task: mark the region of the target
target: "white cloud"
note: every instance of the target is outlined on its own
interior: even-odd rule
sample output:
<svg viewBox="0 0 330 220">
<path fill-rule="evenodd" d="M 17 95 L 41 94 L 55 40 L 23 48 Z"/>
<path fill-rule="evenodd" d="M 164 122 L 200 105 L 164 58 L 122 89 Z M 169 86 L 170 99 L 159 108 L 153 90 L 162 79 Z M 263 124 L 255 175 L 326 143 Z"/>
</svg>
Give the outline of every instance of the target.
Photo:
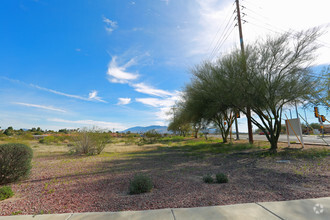
<svg viewBox="0 0 330 220">
<path fill-rule="evenodd" d="M 89 98 L 87 99 L 92 100 L 96 100 L 100 102 L 107 103 L 106 101 L 102 100 L 102 98 L 96 95 L 99 93 L 95 90 L 91 91 L 89 94 Z"/>
<path fill-rule="evenodd" d="M 118 102 L 117 105 L 126 105 L 130 103 L 131 102 L 131 98 L 118 98 Z"/>
<path fill-rule="evenodd" d="M 177 91 L 176 91 L 169 97 L 163 99 L 155 98 L 137 98 L 135 99 L 136 101 L 151 107 L 154 107 L 156 111 L 152 114 L 158 119 L 156 120 L 163 121 L 163 122 L 169 120 L 171 116 L 168 113 L 175 104 L 175 103 L 181 99 L 181 97 L 182 93 Z"/>
<path fill-rule="evenodd" d="M 59 123 L 72 124 L 76 124 L 82 126 L 95 126 L 104 129 L 111 129 L 111 130 L 115 128 L 117 130 L 123 130 L 127 128 L 127 127 L 120 123 L 116 123 L 103 121 L 87 120 L 78 120 L 74 121 L 72 120 L 68 120 L 56 118 L 51 118 L 46 120 Z"/>
<path fill-rule="evenodd" d="M 162 97 L 170 96 L 173 95 L 172 93 L 164 90 L 154 88 L 151 86 L 147 85 L 143 83 L 139 83 L 135 84 L 132 84 L 132 85 L 136 91 L 142 93 L 146 94 L 151 95 Z"/>
<path fill-rule="evenodd" d="M 113 83 L 127 83 L 130 81 L 137 79 L 139 75 L 138 74 L 126 72 L 126 69 L 131 66 L 136 64 L 136 62 L 134 58 L 133 58 L 127 62 L 127 63 L 122 66 L 118 66 L 117 61 L 116 63 L 117 57 L 118 56 L 113 56 L 112 59 L 109 64 L 108 67 L 107 76 L 108 74 L 108 80 Z"/>
<path fill-rule="evenodd" d="M 80 48 L 76 48 L 75 51 L 80 52 L 81 52 L 81 49 Z"/>
<path fill-rule="evenodd" d="M 55 94 L 71 98 L 73 98 L 88 101 L 97 101 L 107 103 L 107 102 L 103 100 L 99 97 L 97 95 L 97 91 L 93 91 L 89 93 L 89 98 L 81 97 L 83 96 L 73 95 L 65 93 L 50 89 L 38 86 L 38 85 L 31 84 L 29 85 L 40 90 L 46 91 Z"/>
<path fill-rule="evenodd" d="M 17 102 L 13 102 L 13 104 L 15 104 L 24 106 L 37 108 L 49 110 L 54 111 L 62 112 L 66 112 L 65 110 L 57 108 L 50 106 L 46 106 L 34 104 L 26 103 Z"/>
<path fill-rule="evenodd" d="M 149 106 L 156 107 L 161 107 L 174 105 L 176 103 L 172 100 L 170 99 L 166 99 L 150 98 L 136 98 L 135 100 L 138 102 L 142 103 Z"/>
<path fill-rule="evenodd" d="M 112 33 L 118 26 L 117 22 L 115 21 L 113 21 L 109 19 L 104 16 L 103 17 L 103 22 L 106 24 L 105 29 L 108 33 Z"/>
</svg>

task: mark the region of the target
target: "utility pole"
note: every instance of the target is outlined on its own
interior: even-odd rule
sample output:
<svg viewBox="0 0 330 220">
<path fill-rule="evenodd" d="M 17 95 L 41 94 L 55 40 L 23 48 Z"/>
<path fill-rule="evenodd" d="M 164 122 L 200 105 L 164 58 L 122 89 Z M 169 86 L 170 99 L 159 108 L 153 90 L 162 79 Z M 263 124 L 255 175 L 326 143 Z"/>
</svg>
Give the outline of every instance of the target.
<svg viewBox="0 0 330 220">
<path fill-rule="evenodd" d="M 296 100 L 295 102 L 295 107 L 297 118 L 299 118 L 297 106 Z"/>
<path fill-rule="evenodd" d="M 239 32 L 239 37 L 240 41 L 241 51 L 243 56 L 245 55 L 244 48 L 243 36 L 242 29 L 241 18 L 240 13 L 239 0 L 236 0 L 236 6 L 237 16 Z M 248 105 L 247 108 L 247 115 L 246 113 L 248 126 L 249 142 L 251 144 L 253 144 L 253 135 L 252 128 L 251 113 L 251 109 Z M 246 72 L 246 62 L 244 65 L 245 70 Z"/>
</svg>

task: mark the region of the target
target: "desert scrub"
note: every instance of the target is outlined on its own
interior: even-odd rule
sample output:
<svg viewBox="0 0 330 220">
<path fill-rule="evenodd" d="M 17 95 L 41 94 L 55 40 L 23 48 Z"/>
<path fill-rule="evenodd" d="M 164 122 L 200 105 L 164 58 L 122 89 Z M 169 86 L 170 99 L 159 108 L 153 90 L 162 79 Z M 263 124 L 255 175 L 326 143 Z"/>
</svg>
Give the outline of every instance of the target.
<svg viewBox="0 0 330 220">
<path fill-rule="evenodd" d="M 142 174 L 138 174 L 134 176 L 133 180 L 130 181 L 129 190 L 129 194 L 139 194 L 149 192 L 152 190 L 153 186 L 152 180 L 149 177 Z"/>
<path fill-rule="evenodd" d="M 14 194 L 10 186 L 4 186 L 0 188 L 0 201 L 4 200 L 13 196 Z"/>
<path fill-rule="evenodd" d="M 74 144 L 72 145 L 68 145 L 70 149 L 70 153 L 71 152 L 78 154 L 94 155 L 99 154 L 102 152 L 106 145 L 107 144 L 111 142 L 110 135 L 107 133 L 103 132 L 99 130 L 93 129 L 87 130 L 89 129 L 82 129 L 74 138 Z"/>
<path fill-rule="evenodd" d="M 216 182 L 219 183 L 227 183 L 228 182 L 228 178 L 227 175 L 226 175 L 223 173 L 220 173 L 216 174 Z"/>
<path fill-rule="evenodd" d="M 33 156 L 33 152 L 31 148 L 24 144 L 12 143 L 7 144 L 1 144 L 0 147 L 0 185 L 16 181 L 21 178 L 26 177 L 29 173 L 32 166 L 31 161 Z"/>
<path fill-rule="evenodd" d="M 209 183 L 209 184 L 214 182 L 214 180 L 210 174 L 206 174 L 208 175 L 203 176 L 203 180 L 205 183 Z"/>
</svg>

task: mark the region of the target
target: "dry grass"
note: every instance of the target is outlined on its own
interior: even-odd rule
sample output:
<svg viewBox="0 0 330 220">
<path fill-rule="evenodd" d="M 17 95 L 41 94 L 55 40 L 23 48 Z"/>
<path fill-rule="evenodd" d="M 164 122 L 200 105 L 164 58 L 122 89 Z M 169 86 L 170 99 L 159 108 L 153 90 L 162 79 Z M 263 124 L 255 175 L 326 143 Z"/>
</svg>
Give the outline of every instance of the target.
<svg viewBox="0 0 330 220">
<path fill-rule="evenodd" d="M 103 153 L 96 156 L 80 156 L 68 154 L 68 149 L 65 144 L 53 145 L 43 145 L 34 140 L 29 143 L 35 154 L 31 176 L 26 180 L 11 185 L 15 193 L 14 198 L 0 202 L 1 215 L 9 215 L 16 212 L 24 214 L 111 211 L 155 209 L 173 207 L 189 207 L 243 203 L 249 202 L 286 200 L 330 196 L 329 151 L 323 146 L 308 146 L 303 150 L 299 150 L 299 145 L 292 145 L 289 150 L 285 144 L 280 144 L 279 154 L 275 156 L 266 155 L 267 142 L 256 142 L 256 146 L 248 146 L 245 140 L 237 142 L 233 145 L 222 145 L 213 140 L 206 142 L 201 139 L 188 139 L 170 144 L 166 143 L 140 146 L 136 145 L 128 145 L 122 142 L 107 145 Z M 138 195 L 128 195 L 129 180 L 137 173 L 143 173 L 149 175 L 153 180 L 155 187 L 150 193 Z M 223 185 L 203 183 L 202 178 L 205 174 L 214 174 L 222 172 L 229 176 L 229 183 Z M 277 163 L 282 159 L 289 159 L 291 163 Z"/>
</svg>

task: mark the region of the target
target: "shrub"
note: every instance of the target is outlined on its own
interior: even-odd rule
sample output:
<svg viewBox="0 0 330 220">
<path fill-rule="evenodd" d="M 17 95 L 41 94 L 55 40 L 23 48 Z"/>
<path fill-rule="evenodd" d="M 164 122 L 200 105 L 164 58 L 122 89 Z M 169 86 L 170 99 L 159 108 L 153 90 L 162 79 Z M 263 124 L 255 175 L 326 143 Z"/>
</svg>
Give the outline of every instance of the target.
<svg viewBox="0 0 330 220">
<path fill-rule="evenodd" d="M 0 188 L 0 201 L 4 200 L 13 196 L 14 194 L 10 186 L 4 186 Z"/>
<path fill-rule="evenodd" d="M 138 174 L 134 176 L 133 180 L 130 181 L 129 192 L 131 194 L 139 194 L 143 193 L 150 192 L 153 187 L 153 185 L 152 181 L 149 177 L 142 174 Z"/>
<path fill-rule="evenodd" d="M 149 131 L 148 131 L 144 133 L 143 141 L 150 144 L 155 143 L 153 142 L 159 141 L 162 136 L 160 133 L 159 133 L 154 129 Z"/>
<path fill-rule="evenodd" d="M 207 175 L 203 177 L 203 181 L 206 183 L 213 183 L 214 181 L 214 180 L 210 174 Z"/>
<path fill-rule="evenodd" d="M 219 183 L 227 183 L 228 182 L 228 178 L 227 175 L 226 175 L 222 173 L 218 173 L 217 175 L 216 173 L 216 182 Z"/>
<path fill-rule="evenodd" d="M 100 131 L 94 129 L 90 130 L 84 129 L 80 131 L 74 139 L 75 144 L 68 146 L 70 147 L 70 151 L 79 154 L 84 154 L 91 155 L 100 154 L 103 150 L 108 142 L 109 144 L 110 142 L 110 136 L 108 133 L 104 133 Z"/>
<path fill-rule="evenodd" d="M 7 144 L 1 144 L 0 147 L 0 185 L 3 184 L 13 182 L 28 175 L 31 168 L 32 167 L 31 162 L 33 156 L 33 152 L 31 148 L 24 144 L 12 143 Z"/>
</svg>

